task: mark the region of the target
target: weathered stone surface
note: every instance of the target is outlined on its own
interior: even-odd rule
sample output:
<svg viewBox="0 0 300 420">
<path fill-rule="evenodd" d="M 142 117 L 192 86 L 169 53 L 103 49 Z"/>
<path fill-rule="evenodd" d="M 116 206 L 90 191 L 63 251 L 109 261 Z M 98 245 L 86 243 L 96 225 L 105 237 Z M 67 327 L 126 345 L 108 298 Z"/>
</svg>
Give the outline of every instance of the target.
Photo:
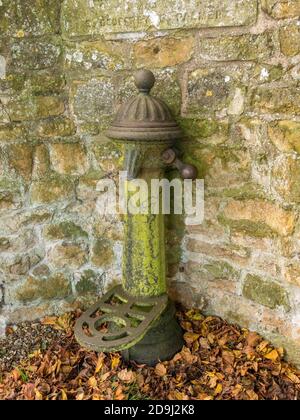
<svg viewBox="0 0 300 420">
<path fill-rule="evenodd" d="M 285 87 L 285 88 L 280 87 L 264 88 L 262 87 L 257 89 L 253 92 L 252 99 L 252 106 L 254 111 L 264 113 L 285 113 L 299 115 L 300 113 L 300 89 L 296 87 L 292 88 Z"/>
<path fill-rule="evenodd" d="M 260 35 L 244 35 L 227 37 L 223 36 L 220 38 L 200 38 L 198 43 L 197 56 L 199 56 L 203 59 L 210 60 L 223 61 L 246 60 L 261 60 L 269 58 L 274 49 L 274 46 L 271 33 L 267 33 Z"/>
<path fill-rule="evenodd" d="M 300 265 L 299 261 L 293 261 L 285 267 L 284 273 L 285 277 L 285 280 L 289 283 L 300 287 Z"/>
<path fill-rule="evenodd" d="M 33 40 L 28 40 L 27 39 L 14 43 L 11 49 L 11 61 L 10 65 L 17 71 L 32 70 L 40 70 L 49 68 L 55 66 L 59 61 L 61 54 L 61 46 L 58 39 L 55 39 L 47 41 Z"/>
<path fill-rule="evenodd" d="M 64 244 L 54 246 L 53 248 L 49 250 L 48 255 L 49 263 L 54 267 L 60 269 L 62 268 L 77 269 L 84 265 L 87 260 L 87 251 L 85 246 L 75 244 L 63 243 Z"/>
<path fill-rule="evenodd" d="M 25 227 L 29 227 L 33 224 L 40 224 L 44 223 L 50 219 L 53 215 L 52 209 L 34 208 L 23 209 L 21 212 L 6 213 L 1 219 L 1 223 L 2 235 L 14 235 L 19 234 L 20 230 Z"/>
<path fill-rule="evenodd" d="M 37 96 L 41 95 L 43 96 L 47 95 L 52 96 L 50 95 L 60 94 L 63 90 L 65 86 L 65 79 L 63 74 L 56 70 L 53 71 L 49 70 L 45 70 L 37 72 L 31 72 L 25 80 L 25 90 L 26 94 L 31 95 Z"/>
<path fill-rule="evenodd" d="M 50 173 L 50 160 L 48 148 L 43 144 L 36 146 L 33 160 L 33 164 L 32 177 L 35 179 L 39 179 L 46 176 Z"/>
<path fill-rule="evenodd" d="M 241 266 L 245 266 L 249 261 L 249 255 L 247 249 L 238 246 L 223 244 L 212 244 L 196 239 L 189 239 L 187 246 L 188 250 L 194 253 L 200 253 L 205 255 L 209 257 L 219 258 L 224 259 L 237 264 Z M 200 257 L 198 260 L 197 256 L 193 256 L 193 261 L 198 262 L 202 262 Z"/>
<path fill-rule="evenodd" d="M 280 19 L 298 17 L 300 14 L 300 1 L 298 0 L 264 0 L 262 1 L 263 9 L 266 11 L 274 18 L 276 19 Z"/>
<path fill-rule="evenodd" d="M 46 227 L 44 232 L 44 236 L 48 239 L 53 240 L 57 240 L 70 239 L 72 240 L 80 238 L 87 238 L 88 236 L 87 234 L 81 227 L 70 221 L 65 221 L 60 223 L 51 225 Z"/>
<path fill-rule="evenodd" d="M 284 55 L 289 56 L 294 56 L 300 53 L 300 27 L 298 24 L 294 24 L 280 29 L 280 38 L 281 50 Z M 300 6 L 299 4 L 299 8 L 300 10 Z"/>
<path fill-rule="evenodd" d="M 56 118 L 49 120 L 44 120 L 40 122 L 37 127 L 37 134 L 41 137 L 49 138 L 54 137 L 62 137 L 71 136 L 76 133 L 76 127 L 74 123 L 71 119 L 63 117 L 58 117 L 60 118 Z"/>
<path fill-rule="evenodd" d="M 0 7 L 0 37 L 8 37 L 10 36 L 19 38 L 29 35 L 39 36 L 59 32 L 60 12 L 60 0 L 40 0 L 33 2 L 30 0 L 1 0 Z"/>
<path fill-rule="evenodd" d="M 1 54 L 0 57 L 0 80 L 3 79 L 5 79 L 6 75 L 6 61 L 5 56 L 4 58 Z"/>
<path fill-rule="evenodd" d="M 9 239 L 4 237 L 0 237 L 0 250 L 1 252 L 5 251 L 10 248 L 10 243 Z"/>
<path fill-rule="evenodd" d="M 135 62 L 138 67 L 144 67 L 157 68 L 174 66 L 189 61 L 191 58 L 193 53 L 195 42 L 194 37 L 173 38 L 167 37 L 169 38 L 158 38 L 147 41 L 141 41 L 136 43 L 134 47 Z"/>
<path fill-rule="evenodd" d="M 200 148 L 193 144 L 189 145 L 187 144 L 185 148 L 187 162 L 194 164 L 198 169 L 198 176 L 205 179 L 205 181 L 207 188 L 214 189 L 214 193 L 220 192 L 221 195 L 224 195 L 224 189 L 230 195 L 230 190 L 235 190 L 235 196 L 240 190 L 240 193 L 245 195 L 246 191 L 245 190 L 244 182 L 246 183 L 249 178 L 251 171 L 251 159 L 249 154 L 247 151 L 239 150 L 232 150 L 224 148 L 213 148 L 209 147 L 205 148 Z M 253 194 L 249 188 L 248 190 L 249 195 Z"/>
<path fill-rule="evenodd" d="M 78 119 L 81 120 L 91 122 L 98 122 L 102 123 L 104 118 L 112 115 L 114 103 L 115 91 L 115 87 L 111 79 L 102 77 L 97 79 L 92 79 L 87 82 L 82 81 L 80 82 L 74 82 L 74 111 Z"/>
<path fill-rule="evenodd" d="M 29 270 L 38 264 L 44 256 L 43 251 L 39 248 L 34 248 L 27 252 L 22 252 L 18 254 L 11 253 L 0 255 L 1 262 L 0 271 L 11 278 L 15 279 L 19 276 L 23 276 L 28 274 Z"/>
<path fill-rule="evenodd" d="M 16 209 L 20 207 L 21 205 L 20 201 L 20 197 L 16 194 L 8 191 L 0 191 L 0 210 Z"/>
<path fill-rule="evenodd" d="M 288 296 L 286 290 L 282 286 L 277 283 L 270 281 L 266 281 L 257 276 L 251 275 L 249 274 L 246 278 L 244 283 L 243 290 L 243 295 L 247 298 L 272 309 L 282 306 L 286 311 L 290 311 L 290 305 Z"/>
<path fill-rule="evenodd" d="M 276 192 L 282 198 L 289 203 L 293 202 L 298 203 L 300 202 L 300 186 L 299 182 L 300 178 L 300 160 L 294 156 L 290 155 L 282 155 L 275 160 L 272 172 L 272 186 Z"/>
<path fill-rule="evenodd" d="M 50 152 L 51 162 L 54 170 L 60 174 L 73 175 L 83 175 L 87 171 L 88 167 L 88 162 L 85 148 L 82 144 L 70 143 L 58 143 L 50 146 Z"/>
<path fill-rule="evenodd" d="M 219 113 L 226 116 L 231 103 L 235 96 L 238 94 L 242 97 L 242 103 L 239 107 L 240 111 L 244 101 L 243 96 L 244 95 L 242 81 L 243 77 L 245 77 L 242 70 L 236 65 L 232 65 L 230 66 L 210 67 L 200 68 L 190 73 L 188 81 L 187 90 L 188 95 L 187 100 L 187 113 L 193 115 L 210 116 L 215 113 Z"/>
<path fill-rule="evenodd" d="M 15 170 L 17 174 L 23 177 L 24 179 L 29 180 L 31 176 L 33 164 L 33 150 L 32 146 L 25 144 L 16 144 L 9 147 L 9 163 L 11 167 Z"/>
<path fill-rule="evenodd" d="M 97 273 L 92 270 L 86 270 L 78 276 L 76 276 L 76 282 L 75 289 L 78 294 L 82 294 L 85 295 L 88 293 L 96 294 L 99 288 L 99 279 L 97 275 Z"/>
<path fill-rule="evenodd" d="M 91 41 L 75 42 L 68 44 L 65 54 L 65 68 L 68 70 L 78 70 L 80 69 L 85 71 L 90 70 L 105 70 L 112 71 L 123 70 L 126 66 L 126 57 L 130 55 L 130 47 L 128 44 L 122 43 L 103 41 Z"/>
<path fill-rule="evenodd" d="M 250 200 L 246 201 L 231 201 L 225 208 L 223 213 L 224 217 L 228 222 L 232 221 L 241 222 L 240 224 L 232 225 L 238 229 L 239 225 L 242 230 L 247 227 L 247 222 L 249 223 L 249 234 L 251 234 L 251 228 L 250 230 L 251 223 L 254 223 L 253 230 L 255 230 L 255 227 L 263 233 L 269 233 L 268 229 L 275 233 L 283 236 L 290 235 L 293 231 L 295 227 L 296 218 L 294 213 L 283 209 L 278 206 L 266 201 Z"/>
<path fill-rule="evenodd" d="M 31 199 L 32 204 L 39 204 L 54 203 L 62 200 L 66 200 L 70 199 L 74 197 L 74 184 L 68 178 L 60 176 L 51 176 L 51 178 L 43 179 L 33 182 L 30 193 Z"/>
<path fill-rule="evenodd" d="M 210 138 L 216 134 L 216 138 L 217 137 L 222 139 L 217 143 L 222 143 L 227 139 L 222 136 L 224 131 L 228 131 L 228 127 L 226 127 L 226 122 L 224 125 L 216 120 L 212 119 L 204 119 L 186 118 L 182 118 L 179 122 L 182 129 L 187 137 L 195 139 L 200 139 L 204 138 L 205 139 Z"/>
<path fill-rule="evenodd" d="M 277 65 L 272 65 L 264 63 L 265 64 L 258 64 L 254 67 L 251 75 L 251 79 L 254 80 L 258 84 L 262 84 L 274 81 L 280 80 L 284 73 L 283 67 L 281 64 Z"/>
<path fill-rule="evenodd" d="M 0 93 L 2 91 L 8 95 L 19 95 L 23 97 L 37 96 L 41 95 L 42 96 L 57 94 L 62 93 L 65 86 L 65 81 L 62 73 L 48 69 L 46 70 L 37 71 L 26 73 L 25 72 L 17 73 L 13 70 L 9 73 L 3 81 L 0 80 Z"/>
<path fill-rule="evenodd" d="M 32 275 L 35 277 L 42 279 L 48 279 L 51 274 L 50 268 L 45 264 L 40 264 L 32 270 Z"/>
<path fill-rule="evenodd" d="M 11 121 L 17 122 L 21 121 L 42 119 L 47 118 L 51 116 L 58 116 L 62 114 L 65 110 L 65 106 L 64 102 L 61 98 L 53 96 L 38 96 L 20 100 L 14 100 L 10 102 L 7 107 L 7 113 Z"/>
<path fill-rule="evenodd" d="M 60 299 L 65 298 L 71 294 L 71 286 L 70 282 L 64 275 L 59 273 L 47 279 L 38 279 L 30 277 L 26 280 L 24 284 L 17 289 L 16 294 L 17 299 L 25 303 L 31 302 L 40 299 L 47 300 L 56 299 Z"/>
<path fill-rule="evenodd" d="M 271 140 L 281 152 L 288 152 L 295 151 L 300 154 L 300 123 L 294 121 L 284 120 L 269 125 L 268 132 L 269 136 Z"/>
<path fill-rule="evenodd" d="M 149 0 L 145 1 L 139 0 L 135 2 L 114 0 L 109 3 L 100 3 L 97 1 L 90 2 L 86 0 L 79 0 L 75 3 L 71 0 L 65 0 L 63 3 L 62 20 L 64 33 L 69 36 L 88 35 L 121 32 L 132 32 L 150 30 L 156 30 L 184 28 L 218 27 L 231 26 L 250 25 L 256 21 L 257 13 L 257 0 L 241 0 L 234 2 L 222 0 L 181 0 L 175 4 L 170 0 L 158 1 L 154 3 Z M 77 16 L 81 16 L 80 21 Z"/>
<path fill-rule="evenodd" d="M 17 140 L 26 140 L 28 135 L 28 132 L 25 126 L 14 124 L 8 124 L 6 125 L 1 125 L 0 128 L 0 142 L 11 142 Z"/>
<path fill-rule="evenodd" d="M 103 268 L 108 267 L 111 263 L 114 257 L 114 255 L 111 242 L 103 238 L 97 240 L 96 241 L 92 248 L 92 256 L 91 260 L 93 264 L 97 267 L 99 267 Z"/>
</svg>

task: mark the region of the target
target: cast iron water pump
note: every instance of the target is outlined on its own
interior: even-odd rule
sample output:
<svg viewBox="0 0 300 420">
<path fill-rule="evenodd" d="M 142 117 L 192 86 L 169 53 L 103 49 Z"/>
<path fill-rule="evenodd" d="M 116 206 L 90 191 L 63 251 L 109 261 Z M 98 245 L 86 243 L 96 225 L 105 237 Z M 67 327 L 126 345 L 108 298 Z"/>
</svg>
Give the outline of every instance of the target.
<svg viewBox="0 0 300 420">
<path fill-rule="evenodd" d="M 161 210 L 156 214 L 151 214 L 149 198 L 146 204 L 149 208 L 148 214 L 127 214 L 125 218 L 125 239 L 123 257 L 123 284 L 113 288 L 92 307 L 81 316 L 75 325 L 75 335 L 79 343 L 85 347 L 97 351 L 107 352 L 122 351 L 124 359 L 154 365 L 159 360 L 168 360 L 181 349 L 183 343 L 181 330 L 176 320 L 174 304 L 167 297 L 164 216 Z M 182 164 L 173 148 L 175 141 L 182 137 L 182 133 L 166 104 L 160 100 L 150 96 L 150 91 L 154 85 L 156 79 L 151 71 L 141 70 L 135 74 L 135 83 L 140 93 L 121 108 L 106 135 L 111 139 L 125 146 L 125 169 L 128 175 L 126 199 L 130 198 L 131 185 L 137 177 L 146 181 L 149 187 L 152 179 L 162 179 L 166 165 L 176 165 L 184 179 L 194 179 L 198 175 L 194 166 Z"/>
</svg>

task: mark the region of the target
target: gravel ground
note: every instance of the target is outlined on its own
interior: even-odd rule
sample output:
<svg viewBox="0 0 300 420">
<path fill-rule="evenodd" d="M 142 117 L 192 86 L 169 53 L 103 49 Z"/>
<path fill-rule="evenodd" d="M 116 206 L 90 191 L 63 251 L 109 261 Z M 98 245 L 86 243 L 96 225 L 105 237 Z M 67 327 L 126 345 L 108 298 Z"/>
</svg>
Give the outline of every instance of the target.
<svg viewBox="0 0 300 420">
<path fill-rule="evenodd" d="M 42 324 L 38 322 L 33 323 L 29 322 L 24 322 L 20 324 L 7 327 L 7 334 L 5 338 L 0 338 L 0 373 L 4 371 L 9 371 L 19 363 L 23 359 L 37 350 L 45 350 L 61 339 L 64 334 L 50 326 Z"/>
</svg>

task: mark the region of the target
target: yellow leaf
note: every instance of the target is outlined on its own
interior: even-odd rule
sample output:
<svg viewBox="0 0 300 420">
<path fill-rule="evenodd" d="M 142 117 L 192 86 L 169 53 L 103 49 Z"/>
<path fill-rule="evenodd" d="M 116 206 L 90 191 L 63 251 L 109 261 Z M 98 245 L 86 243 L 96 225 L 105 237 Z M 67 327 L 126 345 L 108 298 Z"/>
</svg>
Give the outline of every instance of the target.
<svg viewBox="0 0 300 420">
<path fill-rule="evenodd" d="M 115 399 L 118 400 L 123 400 L 125 397 L 124 393 L 123 395 L 123 390 L 122 386 L 118 386 L 118 387 L 115 392 Z"/>
<path fill-rule="evenodd" d="M 274 362 L 278 360 L 279 359 L 279 355 L 277 351 L 275 350 L 270 351 L 272 352 L 267 353 L 264 357 Z"/>
<path fill-rule="evenodd" d="M 222 384 L 219 383 L 216 387 L 214 393 L 214 395 L 218 395 L 222 393 L 223 389 L 223 388 Z"/>
<path fill-rule="evenodd" d="M 91 388 L 97 388 L 97 380 L 94 376 L 90 378 L 89 377 L 88 384 Z"/>
<path fill-rule="evenodd" d="M 35 391 L 35 400 L 43 400 L 43 396 L 36 388 Z"/>
<path fill-rule="evenodd" d="M 184 340 L 189 344 L 191 344 L 197 340 L 200 336 L 200 334 L 193 333 L 189 332 L 188 332 L 184 334 Z"/>
<path fill-rule="evenodd" d="M 173 400 L 189 400 L 188 396 L 185 394 L 176 390 L 172 391 L 171 391 L 168 396 L 168 399 Z"/>
<path fill-rule="evenodd" d="M 203 320 L 203 317 L 200 312 L 194 309 L 192 309 L 186 313 L 186 316 L 191 320 L 195 321 L 199 321 Z"/>
<path fill-rule="evenodd" d="M 256 349 L 258 352 L 262 352 L 269 344 L 269 342 L 265 340 L 261 342 L 256 348 Z"/>
<path fill-rule="evenodd" d="M 155 370 L 156 375 L 160 376 L 161 377 L 165 375 L 166 375 L 167 371 L 165 367 L 162 363 L 160 363 L 156 365 Z"/>
<path fill-rule="evenodd" d="M 213 397 L 209 395 L 204 393 L 200 393 L 197 398 L 197 399 L 205 401 L 208 400 L 213 400 Z"/>
<path fill-rule="evenodd" d="M 103 366 L 104 362 L 104 357 L 106 357 L 102 354 L 100 354 L 98 358 L 97 365 L 96 364 L 95 374 L 99 373 Z"/>
<path fill-rule="evenodd" d="M 62 388 L 61 393 L 61 399 L 64 400 L 68 400 L 68 398 L 66 393 Z"/>
<path fill-rule="evenodd" d="M 57 317 L 46 317 L 42 319 L 41 322 L 42 325 L 55 325 L 57 322 Z"/>
<path fill-rule="evenodd" d="M 76 400 L 81 401 L 84 399 L 84 393 L 82 392 L 78 394 L 77 393 Z"/>
<path fill-rule="evenodd" d="M 251 400 L 259 400 L 259 398 L 257 394 L 252 390 L 247 390 L 246 392 L 248 396 Z"/>
<path fill-rule="evenodd" d="M 111 363 L 111 367 L 113 370 L 117 368 L 119 365 L 120 361 L 120 357 L 118 354 L 117 356 L 113 356 L 112 359 Z"/>
</svg>

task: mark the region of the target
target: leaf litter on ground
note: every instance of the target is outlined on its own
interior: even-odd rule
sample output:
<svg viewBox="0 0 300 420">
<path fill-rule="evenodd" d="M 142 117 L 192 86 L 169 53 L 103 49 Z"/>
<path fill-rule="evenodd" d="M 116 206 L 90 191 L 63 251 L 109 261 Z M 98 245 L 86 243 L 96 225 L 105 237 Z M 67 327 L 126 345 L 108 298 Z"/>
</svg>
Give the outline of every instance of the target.
<svg viewBox="0 0 300 420">
<path fill-rule="evenodd" d="M 284 350 L 273 346 L 256 333 L 229 324 L 220 318 L 202 315 L 198 310 L 186 310 L 181 308 L 177 315 L 184 332 L 185 347 L 168 362 L 160 362 L 154 367 L 124 362 L 118 353 L 106 354 L 89 351 L 80 347 L 74 338 L 73 329 L 75 319 L 80 315 L 79 311 L 59 317 L 48 317 L 39 322 L 31 323 L 42 334 L 46 327 L 51 339 L 39 348 L 35 344 L 33 352 L 29 344 L 27 354 L 22 353 L 22 360 L 17 357 L 5 365 L 0 352 L 0 400 L 140 400 L 144 399 L 165 400 L 300 400 L 300 371 L 284 360 Z M 15 330 L 9 326 L 7 342 L 13 347 Z M 30 337 L 30 324 L 26 323 L 27 329 L 26 338 Z M 20 340 L 21 327 L 17 336 Z"/>
</svg>

